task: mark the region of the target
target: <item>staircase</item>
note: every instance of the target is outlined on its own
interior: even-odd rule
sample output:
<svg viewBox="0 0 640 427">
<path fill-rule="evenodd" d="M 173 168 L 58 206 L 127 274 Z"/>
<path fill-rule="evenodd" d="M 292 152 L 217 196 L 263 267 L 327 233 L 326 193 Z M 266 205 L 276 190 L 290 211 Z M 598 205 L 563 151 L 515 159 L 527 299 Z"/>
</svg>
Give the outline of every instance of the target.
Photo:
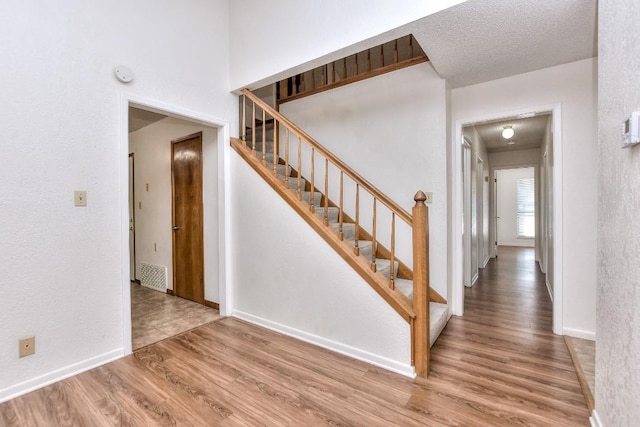
<svg viewBox="0 0 640 427">
<path fill-rule="evenodd" d="M 449 316 L 445 299 L 428 286 L 428 211 L 425 204 L 426 196 L 420 191 L 416 194 L 412 216 L 287 119 L 245 88 L 242 99 L 241 110 L 242 139 L 231 138 L 231 145 L 239 154 L 259 174 L 361 275 L 411 326 L 412 338 L 412 362 L 418 375 L 427 376 L 429 368 L 429 350 L 445 326 Z M 396 256 L 397 228 L 401 225 L 410 230 L 413 247 L 413 270 Z M 333 201 L 329 196 L 330 190 L 338 192 Z M 320 182 L 315 178 L 322 175 Z"/>
</svg>

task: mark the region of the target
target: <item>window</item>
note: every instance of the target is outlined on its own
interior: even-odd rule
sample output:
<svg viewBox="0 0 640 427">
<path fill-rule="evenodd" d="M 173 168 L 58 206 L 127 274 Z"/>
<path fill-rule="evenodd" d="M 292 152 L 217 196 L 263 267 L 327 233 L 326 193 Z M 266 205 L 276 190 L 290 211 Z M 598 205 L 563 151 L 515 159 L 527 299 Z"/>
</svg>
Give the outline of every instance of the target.
<svg viewBox="0 0 640 427">
<path fill-rule="evenodd" d="M 517 180 L 517 237 L 524 238 L 531 238 L 535 237 L 535 206 L 534 183 L 534 178 L 522 178 Z"/>
</svg>

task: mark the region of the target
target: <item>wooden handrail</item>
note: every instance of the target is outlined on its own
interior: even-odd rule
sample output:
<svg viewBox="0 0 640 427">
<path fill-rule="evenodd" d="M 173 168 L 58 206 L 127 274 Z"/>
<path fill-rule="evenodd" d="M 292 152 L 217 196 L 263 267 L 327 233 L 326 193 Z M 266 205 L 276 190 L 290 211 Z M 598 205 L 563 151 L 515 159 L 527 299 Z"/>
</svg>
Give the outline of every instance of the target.
<svg viewBox="0 0 640 427">
<path fill-rule="evenodd" d="M 373 197 L 383 204 L 409 225 L 412 225 L 412 218 L 410 214 L 378 189 L 343 162 L 323 146 L 293 123 L 247 89 L 243 89 L 242 93 L 250 99 L 262 109 L 265 110 L 274 118 L 287 126 L 291 132 L 303 139 L 317 151 L 363 188 L 369 192 Z"/>
</svg>

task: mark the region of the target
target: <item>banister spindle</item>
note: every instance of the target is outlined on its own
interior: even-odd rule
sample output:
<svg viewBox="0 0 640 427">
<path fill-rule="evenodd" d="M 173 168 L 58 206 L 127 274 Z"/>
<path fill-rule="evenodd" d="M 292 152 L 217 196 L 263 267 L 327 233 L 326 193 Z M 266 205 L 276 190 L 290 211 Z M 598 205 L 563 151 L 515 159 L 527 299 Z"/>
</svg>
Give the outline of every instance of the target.
<svg viewBox="0 0 640 427">
<path fill-rule="evenodd" d="M 301 176 L 302 172 L 301 163 L 302 160 L 301 155 L 301 146 L 302 142 L 300 136 L 298 136 L 298 142 L 297 163 L 298 167 L 297 171 L 297 190 L 298 200 L 302 200 L 301 187 Z"/>
<path fill-rule="evenodd" d="M 277 177 L 278 152 L 278 148 L 279 144 L 278 145 L 279 136 L 277 131 L 278 127 L 278 122 L 277 122 L 275 117 L 273 117 L 273 173 L 274 177 Z"/>
<path fill-rule="evenodd" d="M 414 343 L 415 355 L 415 367 L 417 375 L 424 377 L 429 373 L 429 344 L 430 340 L 429 333 L 429 303 L 428 299 L 429 281 L 429 272 L 428 259 L 429 255 L 428 234 L 428 210 L 425 204 L 426 196 L 424 192 L 418 191 L 414 197 L 415 203 L 412 212 L 413 223 L 412 227 L 413 255 L 413 305 L 416 316 L 415 321 Z"/>
<path fill-rule="evenodd" d="M 340 174 L 340 182 L 339 205 L 339 227 L 338 232 L 339 230 L 339 236 L 340 240 L 344 240 L 343 227 L 343 212 L 344 208 L 343 203 L 343 179 L 344 173 L 341 169 Z"/>
<path fill-rule="evenodd" d="M 262 111 L 262 164 L 266 166 L 267 163 L 266 158 L 266 112 L 263 108 Z"/>
<path fill-rule="evenodd" d="M 398 62 L 398 43 L 397 39 L 395 40 L 394 41 L 394 64 L 397 64 Z"/>
<path fill-rule="evenodd" d="M 314 196 L 315 192 L 315 149 L 313 146 L 311 149 L 311 177 L 310 194 L 310 198 L 309 202 L 310 206 L 310 210 L 312 213 L 315 212 Z"/>
<path fill-rule="evenodd" d="M 329 189 L 328 182 L 329 184 L 328 171 L 329 164 L 328 159 L 325 159 L 325 181 L 324 202 L 324 224 L 328 226 L 328 206 L 329 202 L 328 193 Z"/>
<path fill-rule="evenodd" d="M 391 237 L 390 260 L 391 272 L 390 277 L 390 285 L 391 289 L 395 289 L 395 212 L 392 211 L 391 226 Z"/>
<path fill-rule="evenodd" d="M 290 186 L 289 179 L 290 175 L 289 164 L 289 129 L 285 127 L 285 165 L 284 182 L 286 187 L 289 188 Z"/>
<path fill-rule="evenodd" d="M 242 95 L 243 102 L 242 107 L 242 139 L 245 148 L 247 147 L 246 136 L 246 95 Z"/>
<path fill-rule="evenodd" d="M 359 185 L 360 184 L 356 183 L 355 209 L 355 239 L 354 252 L 357 257 L 360 254 L 359 247 Z"/>
<path fill-rule="evenodd" d="M 377 240 L 376 239 L 376 210 L 377 200 L 374 195 L 373 202 L 373 209 L 372 240 L 372 244 L 371 249 L 372 247 L 371 258 L 371 270 L 375 272 L 377 270 L 375 261 L 376 261 Z"/>
<path fill-rule="evenodd" d="M 255 157 L 256 153 L 256 131 L 255 127 L 256 107 L 256 103 L 252 101 L 253 105 L 252 112 L 252 153 Z"/>
</svg>

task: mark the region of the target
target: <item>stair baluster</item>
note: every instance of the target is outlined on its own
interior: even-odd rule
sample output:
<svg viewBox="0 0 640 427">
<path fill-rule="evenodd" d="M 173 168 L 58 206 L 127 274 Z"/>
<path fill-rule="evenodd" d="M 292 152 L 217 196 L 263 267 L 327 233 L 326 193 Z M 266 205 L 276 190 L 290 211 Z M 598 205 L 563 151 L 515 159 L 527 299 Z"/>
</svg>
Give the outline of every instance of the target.
<svg viewBox="0 0 640 427">
<path fill-rule="evenodd" d="M 328 196 L 329 188 L 329 181 L 328 174 L 329 164 L 328 159 L 325 159 L 325 178 L 324 201 L 324 210 L 323 214 L 325 226 L 329 224 L 328 215 L 328 204 L 329 200 Z"/>
<path fill-rule="evenodd" d="M 302 200 L 301 185 L 301 172 L 302 168 L 301 147 L 302 141 L 300 135 L 298 138 L 297 165 L 298 167 L 297 180 L 297 190 L 298 200 Z"/>
<path fill-rule="evenodd" d="M 266 156 L 266 112 L 263 108 L 262 113 L 262 164 L 266 166 L 267 165 Z"/>
<path fill-rule="evenodd" d="M 360 186 L 357 182 L 356 186 L 355 205 L 355 241 L 354 252 L 356 256 L 360 255 L 359 242 L 359 212 L 360 208 L 359 199 L 359 192 Z"/>
<path fill-rule="evenodd" d="M 373 218 L 372 229 L 372 244 L 371 263 L 371 267 L 372 271 L 377 272 L 376 259 L 377 242 L 376 229 L 377 221 L 376 214 L 377 200 L 374 196 L 373 201 L 373 209 L 372 214 Z"/>
<path fill-rule="evenodd" d="M 313 147 L 311 150 L 311 175 L 310 196 L 310 200 L 309 202 L 310 206 L 310 210 L 311 212 L 315 212 L 315 201 L 314 197 L 315 191 L 315 150 Z"/>
<path fill-rule="evenodd" d="M 285 129 L 285 168 L 284 179 L 285 185 L 288 189 L 290 186 L 289 179 L 290 175 L 289 164 L 289 129 Z"/>
<path fill-rule="evenodd" d="M 391 225 L 391 237 L 390 260 L 390 266 L 391 270 L 390 279 L 390 285 L 391 289 L 395 289 L 395 214 L 396 213 L 392 212 Z"/>
<path fill-rule="evenodd" d="M 340 182 L 339 205 L 339 217 L 338 215 L 339 227 L 338 231 L 340 239 L 340 240 L 344 240 L 343 227 L 343 213 L 344 209 L 343 196 L 344 189 L 343 188 L 343 184 L 344 172 L 340 170 Z"/>
</svg>

